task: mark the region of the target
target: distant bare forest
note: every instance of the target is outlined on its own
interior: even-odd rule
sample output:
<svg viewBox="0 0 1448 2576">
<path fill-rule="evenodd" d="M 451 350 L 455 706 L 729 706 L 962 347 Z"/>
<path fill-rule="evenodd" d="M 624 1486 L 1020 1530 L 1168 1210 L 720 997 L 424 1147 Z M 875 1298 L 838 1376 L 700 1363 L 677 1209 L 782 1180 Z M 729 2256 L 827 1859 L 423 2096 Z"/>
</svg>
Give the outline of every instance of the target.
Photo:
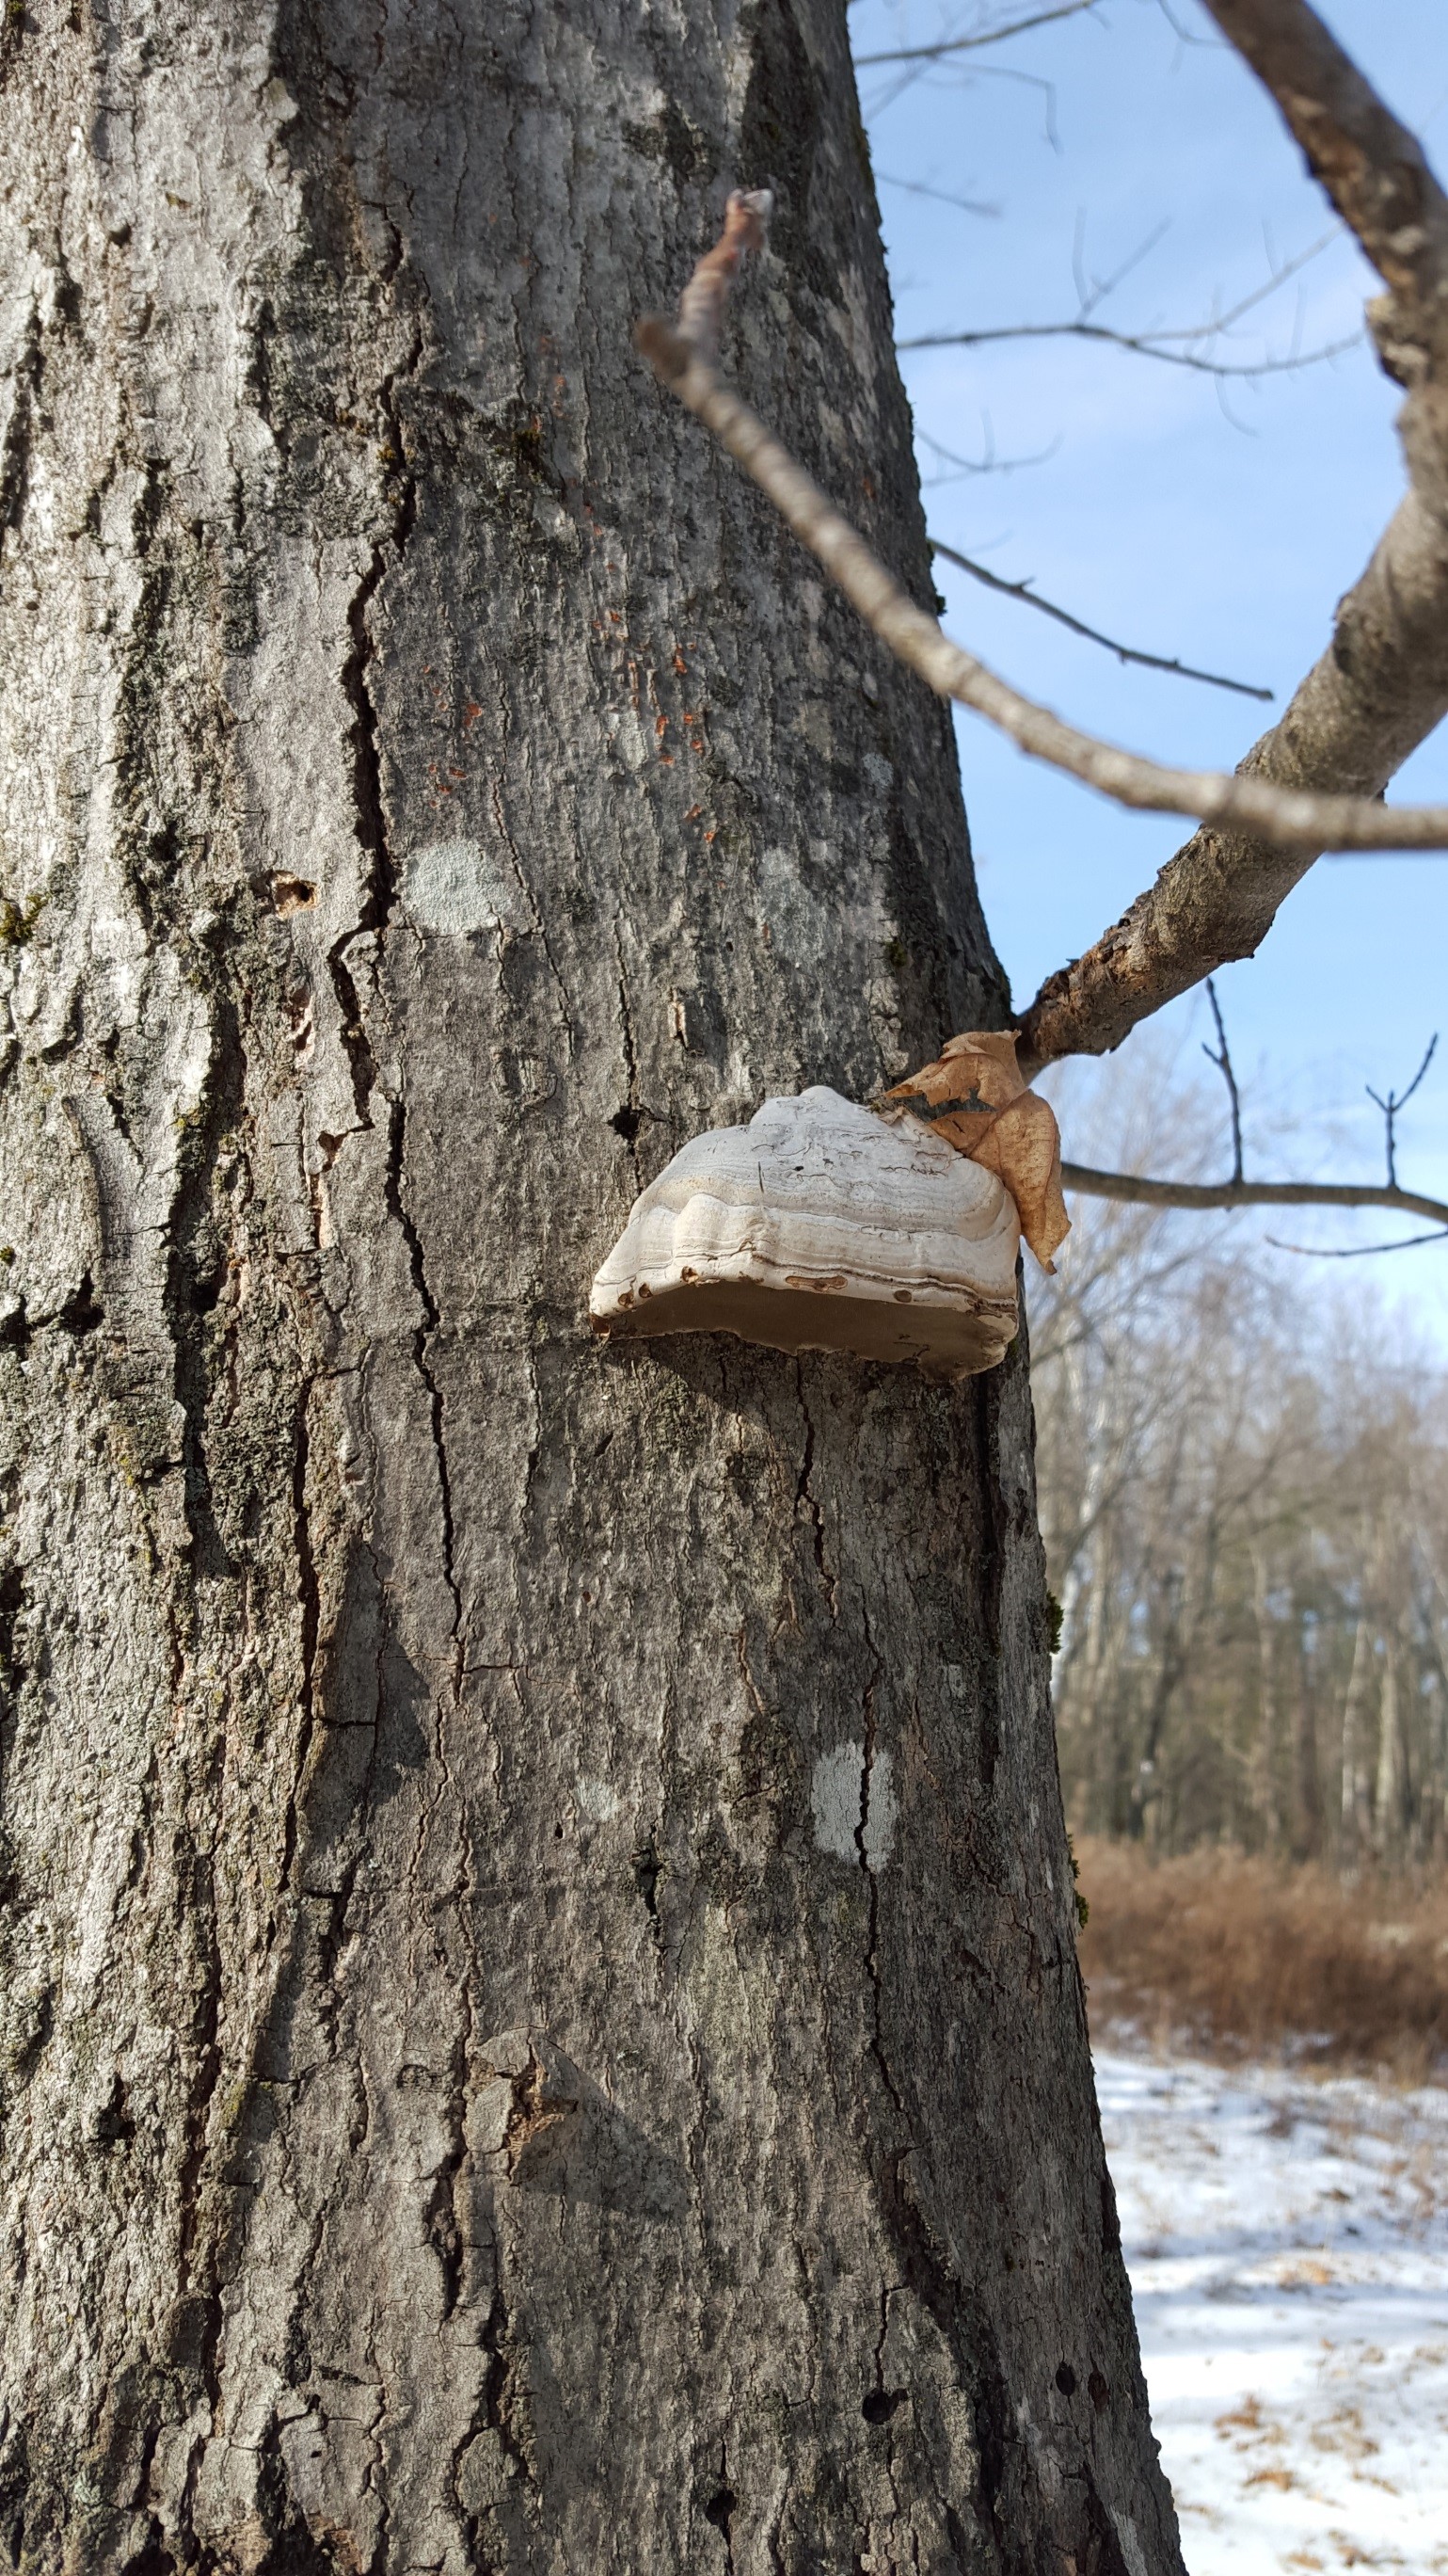
<svg viewBox="0 0 1448 2576">
<path fill-rule="evenodd" d="M 1410 1347 L 1390 1320 L 1391 1266 L 1293 1261 L 1234 1217 L 1206 1235 L 1200 1220 L 1080 1199 L 1061 1277 L 1035 1281 L 1030 1301 L 1042 1515 L 1060 1627 L 1054 1682 L 1067 1816 L 1078 1830 L 1130 1837 L 1172 1854 L 1209 1842 L 1355 1869 L 1413 1867 L 1448 1855 L 1448 1373 L 1432 1351 Z M 1122 1168 L 1208 1176 L 1221 1161 L 1219 1103 L 1174 1083 L 1160 1060 L 1132 1075 L 1114 1068 L 1087 1094 L 1072 1091 L 1073 1149 L 1085 1155 L 1084 1114 L 1100 1159 Z"/>
</svg>

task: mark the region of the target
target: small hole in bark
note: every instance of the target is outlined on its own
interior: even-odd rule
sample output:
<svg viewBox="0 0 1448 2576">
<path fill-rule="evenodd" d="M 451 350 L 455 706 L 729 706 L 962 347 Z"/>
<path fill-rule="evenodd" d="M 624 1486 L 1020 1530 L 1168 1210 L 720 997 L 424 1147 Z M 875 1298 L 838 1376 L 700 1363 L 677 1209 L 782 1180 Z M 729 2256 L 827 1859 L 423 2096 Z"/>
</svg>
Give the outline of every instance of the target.
<svg viewBox="0 0 1448 2576">
<path fill-rule="evenodd" d="M 1069 2364 L 1063 2361 L 1055 2373 L 1055 2380 L 1058 2390 L 1064 2395 L 1069 2397 L 1074 2394 L 1077 2384 L 1076 2376 Z"/>
<path fill-rule="evenodd" d="M 877 2389 L 867 2393 L 862 2402 L 862 2414 L 866 2422 L 872 2425 L 880 2425 L 888 2423 L 900 2405 L 904 2402 L 905 2391 Z"/>
<path fill-rule="evenodd" d="M 95 2118 L 92 2133 L 95 2143 L 104 2146 L 129 2143 L 135 2137 L 135 2123 L 129 2114 L 125 2087 L 118 2076 L 114 2081 L 110 2098 Z"/>
<path fill-rule="evenodd" d="M 654 1922 L 658 1921 L 657 1888 L 663 1872 L 663 1865 L 655 1845 L 651 1841 L 634 1856 L 634 1872 L 635 1882 L 650 1917 Z"/>
<path fill-rule="evenodd" d="M 644 1113 L 636 1107 L 625 1105 L 612 1116 L 608 1123 L 625 1141 L 631 1143 L 636 1139 L 642 1125 Z"/>
<path fill-rule="evenodd" d="M 737 2497 L 727 2486 L 720 2488 L 704 2507 L 705 2518 L 711 2525 L 727 2534 L 731 2517 L 736 2507 Z"/>
<path fill-rule="evenodd" d="M 86 1334 L 97 1328 L 103 1321 L 103 1310 L 95 1298 L 92 1276 L 87 1272 L 74 1296 L 59 1311 L 57 1320 L 64 1330 L 78 1336 Z"/>
<path fill-rule="evenodd" d="M 273 906 L 278 915 L 287 916 L 316 904 L 316 888 L 314 884 L 299 877 L 283 873 L 272 873 L 270 884 Z"/>
<path fill-rule="evenodd" d="M 1088 2380 L 1088 2390 L 1094 2406 L 1099 2412 L 1106 2407 L 1109 2397 L 1109 2386 L 1102 2374 L 1097 2370 L 1092 2370 Z"/>
</svg>

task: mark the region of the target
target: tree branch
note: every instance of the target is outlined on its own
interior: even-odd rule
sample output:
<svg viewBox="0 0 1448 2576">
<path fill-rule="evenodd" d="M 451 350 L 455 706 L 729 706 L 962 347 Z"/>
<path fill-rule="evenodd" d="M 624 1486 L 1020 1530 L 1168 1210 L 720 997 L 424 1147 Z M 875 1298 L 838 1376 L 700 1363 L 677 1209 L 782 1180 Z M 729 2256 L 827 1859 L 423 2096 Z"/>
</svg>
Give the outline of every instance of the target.
<svg viewBox="0 0 1448 2576">
<path fill-rule="evenodd" d="M 918 336 L 896 342 L 901 353 L 950 347 L 972 347 L 1008 341 L 1070 337 L 1107 344 L 1157 361 L 1224 380 L 1263 377 L 1279 373 L 1296 372 L 1347 352 L 1359 343 L 1359 332 L 1314 350 L 1281 357 L 1231 363 L 1168 345 L 1169 341 L 1209 335 L 1206 330 L 1164 334 L 1132 334 L 1080 319 L 1054 324 L 1027 324 Z"/>
<path fill-rule="evenodd" d="M 1374 1185 L 1230 1181 L 1213 1184 L 1196 1184 L 1104 1171 L 1063 1161 L 1062 1176 L 1065 1189 L 1126 1203 L 1200 1211 L 1265 1206 L 1381 1207 L 1426 1217 L 1448 1228 L 1448 1204 L 1401 1188 Z"/>
<path fill-rule="evenodd" d="M 1280 723 L 1257 743 L 1237 773 L 1291 788 L 1374 797 L 1448 711 L 1448 204 L 1416 140 L 1387 110 L 1304 0 L 1206 0 L 1212 17 L 1266 83 L 1330 197 L 1391 289 L 1368 313 L 1384 365 L 1409 391 L 1399 425 L 1411 485 L 1359 582 L 1338 606 L 1331 646 L 1295 694 Z M 1279 835 L 1222 831 L 1208 820 L 1087 955 L 1050 977 L 1023 1016 L 1022 1066 L 1026 1071 L 1067 1054 L 1108 1052 L 1138 1023 L 1221 964 L 1254 953 L 1286 896 L 1329 842 L 1288 851 Z"/>
<path fill-rule="evenodd" d="M 1215 1052 L 1204 1043 L 1203 1052 L 1223 1076 L 1229 1097 L 1233 1150 L 1233 1185 L 1243 1182 L 1243 1150 L 1240 1097 L 1223 1019 L 1213 977 L 1206 978 L 1206 988 L 1219 1040 L 1219 1051 Z M 1397 1176 L 1390 1169 L 1389 1181 L 1394 1184 Z"/>
<path fill-rule="evenodd" d="M 1377 1256 L 1448 1239 L 1448 1229 L 1440 1227 L 1429 1232 L 1389 1242 L 1364 1246 L 1336 1247 L 1303 1246 L 1270 1236 L 1264 1238 L 1274 1248 L 1312 1259 L 1344 1259 Z"/>
<path fill-rule="evenodd" d="M 1259 700 L 1271 701 L 1272 690 L 1194 668 L 1175 658 L 1160 657 L 1119 643 L 1038 594 L 1029 580 L 1009 582 L 934 537 L 926 537 L 934 555 L 941 556 L 990 589 L 1031 606 L 1074 633 L 1111 651 L 1124 664 L 1133 664 L 1194 680 Z"/>
<path fill-rule="evenodd" d="M 1411 1099 L 1427 1074 L 1437 1047 L 1438 1034 L 1434 1033 L 1415 1075 L 1401 1096 L 1391 1089 L 1385 1101 L 1371 1085 L 1365 1086 L 1368 1096 L 1384 1114 L 1387 1175 L 1388 1186 L 1397 1186 L 1396 1163 L 1396 1117 Z"/>
<path fill-rule="evenodd" d="M 1448 254 L 1448 202 L 1417 139 L 1379 98 L 1305 0 L 1204 0 L 1211 16 L 1270 93 L 1317 179 L 1404 311 L 1391 318 L 1428 320 L 1439 302 Z"/>
<path fill-rule="evenodd" d="M 1386 809 L 1374 796 L 1319 794 L 1242 771 L 1233 776 L 1165 767 L 1084 733 L 1018 691 L 944 634 L 936 620 L 921 610 L 747 404 L 728 388 L 691 340 L 660 317 L 648 317 L 637 326 L 635 341 L 663 383 L 706 424 L 773 502 L 780 514 L 890 650 L 938 692 L 984 715 L 1028 754 L 1055 766 L 1132 809 L 1198 815 L 1220 830 L 1235 826 L 1255 832 L 1287 853 L 1298 850 L 1448 848 L 1448 807 Z M 1296 875 L 1310 862 L 1297 859 Z"/>
<path fill-rule="evenodd" d="M 1076 315 L 1063 323 L 1011 325 L 915 337 L 896 342 L 901 351 L 1069 336 L 1106 343 L 1128 351 L 1224 379 L 1290 372 L 1342 354 L 1358 344 L 1359 333 L 1313 351 L 1238 363 L 1217 360 L 1183 349 L 1175 344 L 1217 340 L 1324 252 L 1343 229 L 1337 224 L 1274 270 L 1265 282 L 1205 323 L 1131 333 L 1095 323 L 1091 317 L 1158 242 L 1167 227 L 1162 225 L 1108 278 L 1089 285 L 1081 273 L 1079 233 L 1076 257 L 1079 303 Z"/>
<path fill-rule="evenodd" d="M 1063 0 L 1061 4 L 991 30 L 921 46 L 857 56 L 854 63 L 857 70 L 901 63 L 934 60 L 949 54 L 981 49 L 1037 27 L 1086 13 L 1097 5 L 1097 0 Z"/>
</svg>

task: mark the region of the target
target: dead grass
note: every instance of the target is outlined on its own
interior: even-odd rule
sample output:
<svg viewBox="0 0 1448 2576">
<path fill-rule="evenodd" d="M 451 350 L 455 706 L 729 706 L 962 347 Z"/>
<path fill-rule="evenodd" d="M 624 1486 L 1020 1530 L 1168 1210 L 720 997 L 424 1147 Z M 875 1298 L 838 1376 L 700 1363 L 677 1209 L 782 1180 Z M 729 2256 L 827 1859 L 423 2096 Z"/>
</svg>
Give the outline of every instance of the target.
<svg viewBox="0 0 1448 2576">
<path fill-rule="evenodd" d="M 1211 1850 L 1155 1863 L 1135 1845 L 1083 1839 L 1078 1848 L 1081 1890 L 1091 1910 L 1079 1947 L 1094 2034 L 1103 2040 L 1127 2024 L 1154 2044 L 1186 2044 L 1223 2057 L 1285 2053 L 1301 2063 L 1389 2070 L 1402 2080 L 1448 2079 L 1448 1884 L 1363 1879 L 1350 1887 L 1315 1866 L 1291 1869 Z"/>
</svg>

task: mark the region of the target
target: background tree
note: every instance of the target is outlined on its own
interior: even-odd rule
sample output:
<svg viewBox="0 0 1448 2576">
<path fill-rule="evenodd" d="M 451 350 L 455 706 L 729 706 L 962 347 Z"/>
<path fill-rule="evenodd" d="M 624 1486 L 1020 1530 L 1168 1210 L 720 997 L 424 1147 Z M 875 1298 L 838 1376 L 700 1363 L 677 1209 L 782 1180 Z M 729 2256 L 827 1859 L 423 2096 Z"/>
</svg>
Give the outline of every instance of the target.
<svg viewBox="0 0 1448 2576">
<path fill-rule="evenodd" d="M 1082 1222 L 1075 1260 L 1034 1293 L 1032 1342 L 1042 1524 L 1062 1620 L 1053 1684 L 1068 1816 L 1084 1830 L 1136 1834 L 1162 1853 L 1213 1841 L 1359 1871 L 1381 1863 L 1442 1863 L 1447 1792 L 1441 1586 L 1448 1458 L 1442 1365 L 1354 1263 L 1351 1284 L 1308 1298 L 1268 1246 L 1245 1243 L 1230 1222 L 1109 1201 Z M 1221 1112 L 1150 1054 L 1072 1101 L 1072 1130 L 1107 1163 L 1164 1165 L 1189 1175 L 1221 1164 Z"/>
</svg>

